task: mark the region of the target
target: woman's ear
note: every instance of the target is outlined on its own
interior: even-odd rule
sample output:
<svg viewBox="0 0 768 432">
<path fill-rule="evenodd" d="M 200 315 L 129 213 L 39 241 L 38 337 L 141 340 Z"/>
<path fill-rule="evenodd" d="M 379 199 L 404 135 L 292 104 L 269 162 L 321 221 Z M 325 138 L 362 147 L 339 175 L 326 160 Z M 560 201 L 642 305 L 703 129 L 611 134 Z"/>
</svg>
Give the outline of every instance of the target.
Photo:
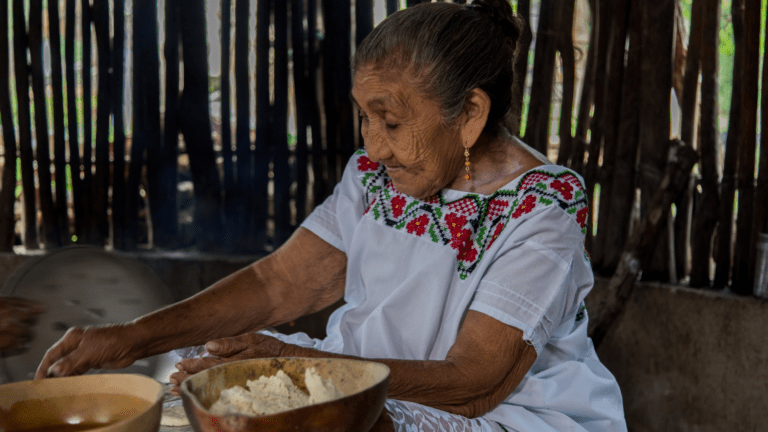
<svg viewBox="0 0 768 432">
<path fill-rule="evenodd" d="M 490 98 L 485 91 L 479 88 L 471 90 L 466 100 L 461 125 L 461 136 L 464 147 L 469 148 L 473 147 L 484 130 L 490 112 L 491 102 Z"/>
</svg>

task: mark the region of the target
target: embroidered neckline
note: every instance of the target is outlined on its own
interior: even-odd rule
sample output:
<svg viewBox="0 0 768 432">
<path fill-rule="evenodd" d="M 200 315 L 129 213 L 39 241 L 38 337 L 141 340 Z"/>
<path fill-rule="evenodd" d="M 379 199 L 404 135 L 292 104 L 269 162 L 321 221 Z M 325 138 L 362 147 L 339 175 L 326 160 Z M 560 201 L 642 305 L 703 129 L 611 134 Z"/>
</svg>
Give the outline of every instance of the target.
<svg viewBox="0 0 768 432">
<path fill-rule="evenodd" d="M 438 244 L 449 245 L 456 251 L 457 269 L 462 280 L 467 278 L 478 266 L 483 256 L 509 223 L 510 219 L 517 219 L 531 212 L 538 206 L 558 205 L 578 223 L 584 236 L 588 214 L 587 198 L 584 186 L 572 170 L 558 166 L 554 171 L 540 167 L 527 172 L 505 187 L 488 196 L 471 193 L 450 201 L 441 194 L 429 200 L 419 200 L 400 193 L 386 174 L 385 168 L 369 159 L 362 148 L 354 155 L 362 184 L 365 189 L 365 201 L 368 205 L 364 213 L 386 225 L 419 237 L 427 235 L 430 240 Z"/>
</svg>

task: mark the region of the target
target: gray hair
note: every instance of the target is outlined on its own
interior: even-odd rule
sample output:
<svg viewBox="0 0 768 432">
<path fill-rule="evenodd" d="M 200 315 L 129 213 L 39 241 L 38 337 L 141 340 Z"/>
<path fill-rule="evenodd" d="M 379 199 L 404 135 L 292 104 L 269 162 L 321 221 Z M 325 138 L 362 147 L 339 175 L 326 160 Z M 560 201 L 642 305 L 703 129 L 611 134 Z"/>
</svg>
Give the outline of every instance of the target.
<svg viewBox="0 0 768 432">
<path fill-rule="evenodd" d="M 500 131 L 507 116 L 519 114 L 511 112 L 513 97 L 518 97 L 514 91 L 514 64 L 517 48 L 517 42 L 522 32 L 522 23 L 515 15 L 507 0 L 476 0 L 470 5 L 461 5 L 443 2 L 425 3 L 399 11 L 381 22 L 359 45 L 353 63 L 354 72 L 363 66 L 386 69 L 394 68 L 409 72 L 417 79 L 423 79 L 427 95 L 442 104 L 445 124 L 450 124 L 457 119 L 464 109 L 466 98 L 473 89 L 479 88 L 487 93 L 491 101 L 491 107 L 484 132 L 496 135 Z"/>
</svg>

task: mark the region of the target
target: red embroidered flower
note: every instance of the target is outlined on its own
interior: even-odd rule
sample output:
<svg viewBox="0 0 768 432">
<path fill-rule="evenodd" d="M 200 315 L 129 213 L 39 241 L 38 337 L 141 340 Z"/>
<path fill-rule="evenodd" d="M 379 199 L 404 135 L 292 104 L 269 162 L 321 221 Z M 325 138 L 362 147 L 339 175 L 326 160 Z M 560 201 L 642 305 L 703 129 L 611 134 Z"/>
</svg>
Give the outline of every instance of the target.
<svg viewBox="0 0 768 432">
<path fill-rule="evenodd" d="M 400 195 L 396 195 L 391 201 L 392 211 L 394 217 L 399 217 L 402 215 L 406 202 L 405 198 Z"/>
<path fill-rule="evenodd" d="M 576 215 L 577 221 L 581 227 L 582 228 L 584 228 L 586 224 L 586 220 L 588 215 L 588 207 L 585 207 L 578 211 Z"/>
<path fill-rule="evenodd" d="M 532 211 L 536 204 L 536 197 L 533 195 L 527 195 L 521 204 L 520 203 L 511 216 L 516 219 L 520 217 L 521 215 L 529 213 Z"/>
<path fill-rule="evenodd" d="M 444 219 L 447 224 L 449 231 L 452 235 L 455 235 L 457 231 L 461 230 L 467 222 L 467 218 L 464 216 L 459 216 L 453 213 L 448 213 Z"/>
<path fill-rule="evenodd" d="M 461 248 L 464 243 L 471 242 L 470 238 L 472 233 L 470 229 L 464 229 L 462 230 L 458 230 L 451 234 L 451 247 L 457 250 Z"/>
<path fill-rule="evenodd" d="M 504 224 L 502 223 L 497 225 L 492 236 L 490 241 L 487 247 L 489 249 L 500 234 L 504 228 Z"/>
<path fill-rule="evenodd" d="M 428 226 L 429 222 L 429 218 L 424 214 L 423 214 L 417 218 L 410 221 L 406 226 L 407 232 L 413 234 L 420 236 L 424 234 Z"/>
<path fill-rule="evenodd" d="M 572 199 L 573 195 L 573 186 L 566 182 L 562 182 L 559 180 L 555 180 L 551 183 L 551 187 L 560 192 L 564 199 L 568 200 Z"/>
<path fill-rule="evenodd" d="M 457 254 L 457 259 L 463 261 L 468 262 L 472 262 L 476 259 L 478 252 L 473 246 L 473 241 L 465 241 L 459 248 Z"/>
<path fill-rule="evenodd" d="M 358 170 L 364 172 L 376 171 L 379 167 L 379 164 L 372 161 L 366 156 L 362 156 L 357 159 L 358 165 Z"/>
</svg>

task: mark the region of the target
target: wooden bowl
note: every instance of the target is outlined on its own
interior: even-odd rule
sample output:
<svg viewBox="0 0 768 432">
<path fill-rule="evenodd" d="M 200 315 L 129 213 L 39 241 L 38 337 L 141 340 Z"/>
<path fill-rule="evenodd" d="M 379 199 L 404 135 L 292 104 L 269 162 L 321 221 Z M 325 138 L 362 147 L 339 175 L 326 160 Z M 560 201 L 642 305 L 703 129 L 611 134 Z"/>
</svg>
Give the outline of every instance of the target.
<svg viewBox="0 0 768 432">
<path fill-rule="evenodd" d="M 291 431 L 369 431 L 382 412 L 388 391 L 389 379 L 389 368 L 382 364 L 368 361 L 337 359 L 298 358 L 267 358 L 234 362 L 217 366 L 194 375 L 181 384 L 182 399 L 186 414 L 194 430 L 198 432 Z M 272 376 L 280 369 L 289 376 L 297 387 L 305 391 L 304 376 L 305 370 L 314 366 L 321 378 L 330 379 L 345 396 L 340 399 L 274 414 L 262 416 L 234 415 L 212 415 L 208 410 L 219 397 L 222 390 L 238 385 L 245 387 L 247 380 L 253 380 L 263 375 Z"/>
<path fill-rule="evenodd" d="M 96 432 L 158 432 L 160 424 L 164 388 L 160 383 L 146 376 L 127 374 L 104 374 L 45 379 L 37 381 L 24 381 L 0 385 L 0 429 L 7 432 L 41 430 L 60 431 L 73 431 L 86 430 Z"/>
</svg>

